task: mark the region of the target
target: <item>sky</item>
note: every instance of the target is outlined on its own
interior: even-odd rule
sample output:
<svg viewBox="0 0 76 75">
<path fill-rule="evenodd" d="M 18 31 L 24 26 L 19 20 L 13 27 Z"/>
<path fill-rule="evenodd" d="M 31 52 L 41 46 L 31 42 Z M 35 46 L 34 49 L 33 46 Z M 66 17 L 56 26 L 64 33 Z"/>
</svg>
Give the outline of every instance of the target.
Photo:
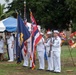
<svg viewBox="0 0 76 75">
<path fill-rule="evenodd" d="M 5 4 L 6 7 L 7 5 L 8 4 L 4 1 L 6 0 L 0 0 L 1 5 L 2 4 Z M 9 4 L 10 3 L 14 0 L 9 0 Z M 4 12 L 8 10 L 7 9 L 5 10 L 4 11 Z"/>
<path fill-rule="evenodd" d="M 0 0 L 1 5 L 2 4 L 6 4 L 5 0 Z M 9 3 L 13 1 L 11 0 L 9 0 Z"/>
</svg>

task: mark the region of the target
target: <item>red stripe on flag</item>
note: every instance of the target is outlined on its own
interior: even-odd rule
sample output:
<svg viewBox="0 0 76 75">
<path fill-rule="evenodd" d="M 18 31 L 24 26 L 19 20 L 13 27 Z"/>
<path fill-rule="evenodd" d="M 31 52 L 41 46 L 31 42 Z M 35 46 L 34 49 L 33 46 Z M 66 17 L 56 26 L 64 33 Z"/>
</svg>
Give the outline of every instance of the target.
<svg viewBox="0 0 76 75">
<path fill-rule="evenodd" d="M 36 47 L 38 43 L 42 37 L 40 34 L 36 39 L 35 41 L 35 45 Z"/>
<path fill-rule="evenodd" d="M 27 42 L 24 42 L 24 48 L 23 46 L 24 52 L 25 57 L 27 53 Z"/>
</svg>

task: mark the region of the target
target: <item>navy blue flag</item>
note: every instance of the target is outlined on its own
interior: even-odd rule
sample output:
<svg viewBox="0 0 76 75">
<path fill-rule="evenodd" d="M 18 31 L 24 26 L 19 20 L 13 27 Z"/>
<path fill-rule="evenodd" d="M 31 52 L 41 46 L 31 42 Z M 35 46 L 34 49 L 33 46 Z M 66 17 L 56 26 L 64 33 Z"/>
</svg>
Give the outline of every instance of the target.
<svg viewBox="0 0 76 75">
<path fill-rule="evenodd" d="M 30 37 L 30 33 L 24 24 L 22 19 L 18 14 L 18 23 L 17 32 L 16 45 L 16 53 L 17 59 L 17 63 L 20 63 L 22 59 L 22 49 L 24 45 L 24 41 L 25 41 Z"/>
</svg>

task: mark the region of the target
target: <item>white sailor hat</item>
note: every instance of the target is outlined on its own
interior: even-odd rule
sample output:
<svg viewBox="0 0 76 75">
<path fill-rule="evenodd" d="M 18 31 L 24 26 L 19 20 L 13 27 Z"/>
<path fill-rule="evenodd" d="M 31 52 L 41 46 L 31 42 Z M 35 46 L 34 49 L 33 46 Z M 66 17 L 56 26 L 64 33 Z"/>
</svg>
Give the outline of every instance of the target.
<svg viewBox="0 0 76 75">
<path fill-rule="evenodd" d="M 54 33 L 59 33 L 59 31 L 58 30 L 54 30 Z"/>
<path fill-rule="evenodd" d="M 52 32 L 50 31 L 48 31 L 47 34 L 52 34 Z"/>
</svg>

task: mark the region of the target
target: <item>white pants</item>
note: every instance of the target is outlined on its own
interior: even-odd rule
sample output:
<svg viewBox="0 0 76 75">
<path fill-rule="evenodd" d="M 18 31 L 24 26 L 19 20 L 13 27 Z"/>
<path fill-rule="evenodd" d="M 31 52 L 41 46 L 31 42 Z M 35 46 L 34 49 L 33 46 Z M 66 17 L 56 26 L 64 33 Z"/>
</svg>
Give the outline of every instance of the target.
<svg viewBox="0 0 76 75">
<path fill-rule="evenodd" d="M 38 55 L 39 63 L 39 69 L 44 69 L 45 65 L 44 64 L 44 51 L 38 51 Z"/>
<path fill-rule="evenodd" d="M 54 61 L 52 69 L 56 72 L 61 72 L 61 63 L 60 56 L 61 52 L 59 51 L 53 51 L 53 63 Z"/>
<path fill-rule="evenodd" d="M 51 52 L 50 55 L 51 53 L 50 57 L 48 57 L 47 62 L 48 62 L 48 66 L 47 70 L 51 70 L 49 71 L 53 70 L 53 57 L 52 53 L 53 54 L 51 50 Z M 48 56 L 48 52 L 47 55 Z"/>
<path fill-rule="evenodd" d="M 9 59 L 13 61 L 14 59 L 13 47 L 12 49 L 11 46 L 12 48 L 12 44 L 9 44 L 8 46 L 9 58 Z"/>
<path fill-rule="evenodd" d="M 26 57 L 24 54 L 24 50 L 22 48 L 22 53 L 24 61 L 23 66 L 28 66 L 29 64 L 29 59 L 30 61 L 30 67 L 32 67 L 32 61 L 30 59 L 30 52 L 27 52 Z"/>
</svg>

